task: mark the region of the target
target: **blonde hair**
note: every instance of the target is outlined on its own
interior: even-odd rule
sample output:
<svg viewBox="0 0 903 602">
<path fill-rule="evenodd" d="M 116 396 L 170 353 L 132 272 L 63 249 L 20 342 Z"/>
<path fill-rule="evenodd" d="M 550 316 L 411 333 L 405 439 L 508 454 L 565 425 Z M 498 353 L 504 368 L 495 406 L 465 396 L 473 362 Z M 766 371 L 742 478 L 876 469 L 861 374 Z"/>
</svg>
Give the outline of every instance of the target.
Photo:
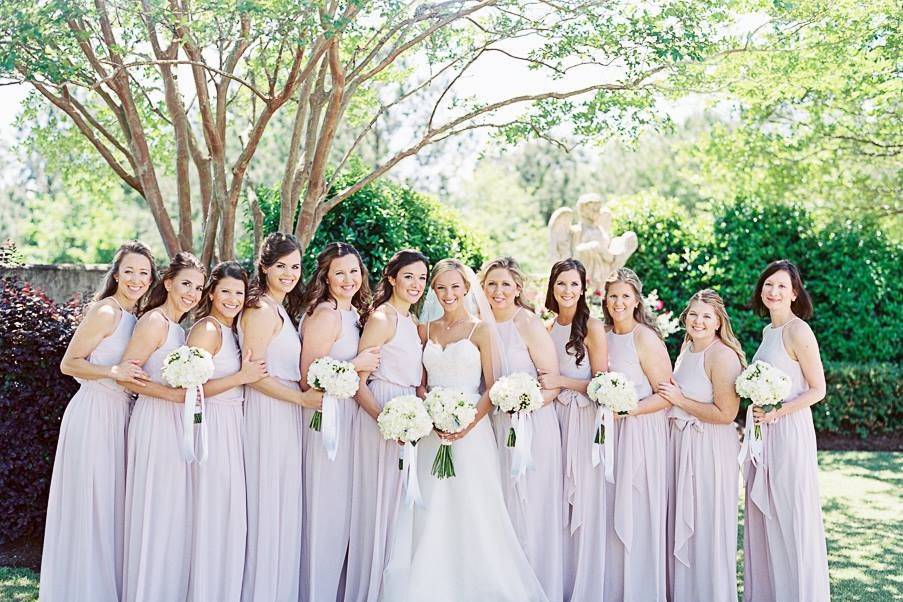
<svg viewBox="0 0 903 602">
<path fill-rule="evenodd" d="M 686 319 L 692 304 L 697 301 L 712 306 L 721 323 L 715 335 L 727 346 L 736 353 L 743 367 L 747 366 L 745 354 L 739 341 L 733 331 L 730 319 L 726 311 L 724 302 L 718 293 L 711 289 L 702 289 L 692 296 L 679 317 L 680 324 L 687 330 Z M 684 338 L 684 343 L 691 342 L 688 331 Z"/>
<path fill-rule="evenodd" d="M 441 260 L 435 264 L 432 270 L 429 287 L 432 289 L 436 279 L 440 275 L 446 272 L 452 271 L 456 271 L 461 275 L 465 285 L 465 292 L 469 293 L 470 289 L 469 268 L 458 259 L 451 258 L 447 258 Z"/>
<path fill-rule="evenodd" d="M 607 308 L 607 297 L 609 286 L 620 281 L 630 285 L 636 295 L 638 303 L 634 310 L 633 315 L 635 321 L 649 328 L 664 340 L 664 337 L 657 324 L 655 318 L 645 303 L 642 294 L 643 287 L 642 282 L 634 271 L 628 268 L 621 267 L 609 277 L 605 283 L 603 305 L 604 320 L 606 325 L 613 326 L 613 320 Z"/>
<path fill-rule="evenodd" d="M 516 305 L 532 310 L 532 307 L 523 301 L 523 293 L 525 289 L 525 275 L 518 263 L 514 258 L 508 256 L 498 258 L 485 262 L 481 268 L 479 276 L 480 286 L 484 286 L 489 272 L 495 269 L 504 269 L 510 273 L 515 283 L 520 290 L 520 294 L 516 296 L 514 301 Z"/>
</svg>

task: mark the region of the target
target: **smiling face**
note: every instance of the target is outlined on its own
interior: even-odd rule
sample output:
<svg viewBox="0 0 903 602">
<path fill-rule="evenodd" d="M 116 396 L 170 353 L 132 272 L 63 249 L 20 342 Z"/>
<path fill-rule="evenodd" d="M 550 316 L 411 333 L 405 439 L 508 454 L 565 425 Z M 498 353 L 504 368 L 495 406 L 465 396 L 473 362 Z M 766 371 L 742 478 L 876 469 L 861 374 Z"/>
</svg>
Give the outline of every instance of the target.
<svg viewBox="0 0 903 602">
<path fill-rule="evenodd" d="M 389 284 L 393 287 L 394 294 L 407 303 L 412 305 L 418 302 L 426 287 L 428 267 L 421 261 L 411 263 L 400 268 L 395 277 L 388 277 Z"/>
<path fill-rule="evenodd" d="M 204 274 L 198 270 L 193 268 L 187 268 L 179 271 L 170 279 L 164 280 L 164 286 L 167 291 L 169 299 L 173 304 L 179 313 L 183 314 L 188 312 L 197 305 L 200 299 L 204 284 Z"/>
<path fill-rule="evenodd" d="M 362 283 L 362 270 L 357 256 L 353 254 L 348 254 L 331 260 L 326 277 L 326 281 L 330 296 L 335 300 L 350 303 L 354 295 L 360 290 Z"/>
<path fill-rule="evenodd" d="M 149 259 L 143 255 L 136 253 L 128 253 L 122 258 L 117 272 L 114 277 L 117 282 L 117 293 L 134 302 L 141 298 L 149 288 L 152 276 L 152 267 Z"/>
<path fill-rule="evenodd" d="M 574 269 L 561 272 L 556 278 L 553 284 L 553 295 L 560 309 L 571 308 L 576 306 L 583 292 L 583 287 L 579 272 Z"/>
<path fill-rule="evenodd" d="M 614 323 L 625 322 L 630 321 L 634 319 L 634 312 L 641 301 L 632 285 L 627 282 L 619 281 L 608 284 L 605 301 L 607 311 Z"/>
<path fill-rule="evenodd" d="M 224 277 L 218 281 L 209 296 L 212 304 L 213 311 L 230 320 L 234 319 L 241 310 L 244 305 L 246 292 L 244 282 L 236 278 Z"/>
<path fill-rule="evenodd" d="M 446 313 L 456 310 L 463 301 L 468 291 L 468 288 L 463 275 L 456 269 L 449 269 L 437 275 L 433 280 L 432 287 L 435 292 L 440 303 Z"/>
<path fill-rule="evenodd" d="M 706 341 L 717 335 L 718 330 L 721 326 L 721 322 L 717 310 L 713 305 L 698 300 L 692 302 L 687 312 L 684 325 L 689 336 L 693 340 Z"/>
<path fill-rule="evenodd" d="M 483 283 L 483 289 L 493 310 L 504 310 L 509 308 L 515 304 L 515 300 L 520 293 L 521 290 L 510 271 L 504 268 L 499 267 L 491 270 L 487 273 Z"/>
<path fill-rule="evenodd" d="M 791 305 L 796 299 L 797 295 L 794 291 L 790 274 L 784 270 L 778 270 L 766 278 L 763 284 L 761 292 L 761 299 L 766 308 L 771 312 L 778 311 L 790 311 Z"/>
<path fill-rule="evenodd" d="M 272 265 L 263 269 L 266 276 L 267 290 L 272 291 L 278 291 L 285 295 L 293 290 L 300 280 L 301 276 L 301 256 L 300 251 L 295 250 L 288 254 L 278 258 L 276 262 Z"/>
</svg>

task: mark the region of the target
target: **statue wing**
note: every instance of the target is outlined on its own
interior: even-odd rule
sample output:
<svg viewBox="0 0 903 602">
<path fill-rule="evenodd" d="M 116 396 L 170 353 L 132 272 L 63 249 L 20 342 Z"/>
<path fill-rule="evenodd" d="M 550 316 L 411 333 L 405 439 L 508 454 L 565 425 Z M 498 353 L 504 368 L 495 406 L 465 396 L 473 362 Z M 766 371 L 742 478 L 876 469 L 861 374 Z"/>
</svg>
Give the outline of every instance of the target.
<svg viewBox="0 0 903 602">
<path fill-rule="evenodd" d="M 574 211 L 569 207 L 562 207 L 553 212 L 550 218 L 548 225 L 550 241 L 550 254 L 554 262 L 573 256 L 573 215 Z"/>
</svg>

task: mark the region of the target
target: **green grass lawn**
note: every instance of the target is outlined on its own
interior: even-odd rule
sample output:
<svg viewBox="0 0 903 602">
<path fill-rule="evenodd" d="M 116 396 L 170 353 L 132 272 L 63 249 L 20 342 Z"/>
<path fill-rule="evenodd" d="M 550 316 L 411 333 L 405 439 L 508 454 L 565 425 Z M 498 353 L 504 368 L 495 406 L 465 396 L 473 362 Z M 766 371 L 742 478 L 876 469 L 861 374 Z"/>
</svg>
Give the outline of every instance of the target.
<svg viewBox="0 0 903 602">
<path fill-rule="evenodd" d="M 887 452 L 819 452 L 822 503 L 827 534 L 832 596 L 833 601 L 883 602 L 903 598 L 903 503 L 899 500 L 903 486 L 903 454 Z M 0 568 L 0 601 L 17 602 L 37 599 L 38 575 L 26 569 Z M 742 588 L 742 557 L 737 569 Z"/>
</svg>

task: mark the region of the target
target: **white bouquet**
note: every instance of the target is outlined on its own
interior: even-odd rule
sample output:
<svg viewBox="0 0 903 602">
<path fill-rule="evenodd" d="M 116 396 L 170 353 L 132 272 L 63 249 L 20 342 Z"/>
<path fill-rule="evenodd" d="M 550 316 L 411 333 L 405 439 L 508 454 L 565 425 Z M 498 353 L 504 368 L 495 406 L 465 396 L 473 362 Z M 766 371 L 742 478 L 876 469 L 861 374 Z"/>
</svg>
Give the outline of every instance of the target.
<svg viewBox="0 0 903 602">
<path fill-rule="evenodd" d="M 757 360 L 748 366 L 737 378 L 735 382 L 736 392 L 741 398 L 748 399 L 753 406 L 757 406 L 766 412 L 781 408 L 783 400 L 789 395 L 791 388 L 791 381 L 787 374 L 768 363 Z M 757 441 L 762 438 L 761 428 L 760 424 L 755 424 L 754 434 Z"/>
<path fill-rule="evenodd" d="M 511 414 L 527 414 L 542 408 L 544 403 L 539 383 L 536 379 L 523 372 L 517 372 L 500 378 L 495 382 L 490 391 L 490 400 L 499 410 Z M 513 426 L 509 431 L 506 443 L 507 447 L 516 447 L 516 441 L 515 430 Z"/>
<path fill-rule="evenodd" d="M 591 380 L 587 387 L 587 395 L 598 407 L 609 410 L 620 415 L 625 415 L 631 410 L 635 409 L 639 403 L 636 391 L 632 383 L 624 374 L 617 372 L 598 372 Z M 604 425 L 600 423 L 595 434 L 594 443 L 603 444 L 605 440 L 605 432 Z"/>
<path fill-rule="evenodd" d="M 379 429 L 384 439 L 400 441 L 414 445 L 433 430 L 433 422 L 422 400 L 415 395 L 404 395 L 393 398 L 385 404 L 377 419 Z M 404 468 L 403 459 L 399 459 L 399 470 Z"/>
<path fill-rule="evenodd" d="M 353 364 L 349 362 L 336 360 L 330 357 L 321 357 L 311 363 L 308 369 L 307 381 L 310 386 L 336 399 L 345 399 L 353 397 L 357 392 L 359 384 L 359 377 Z M 320 431 L 322 422 L 322 410 L 316 410 L 308 426 L 315 431 Z"/>
<path fill-rule="evenodd" d="M 477 410 L 470 396 L 456 390 L 437 387 L 431 390 L 424 399 L 424 404 L 431 418 L 435 428 L 446 433 L 457 433 L 468 427 L 475 419 Z M 440 446 L 433 463 L 431 474 L 441 479 L 455 476 L 454 468 L 450 444 L 443 442 Z"/>
<path fill-rule="evenodd" d="M 162 376 L 165 382 L 171 386 L 185 389 L 185 398 L 182 418 L 183 428 L 182 441 L 183 455 L 186 461 L 202 463 L 207 457 L 207 441 L 206 424 L 203 420 L 205 409 L 203 386 L 213 375 L 215 368 L 212 356 L 208 351 L 197 347 L 181 346 L 166 356 L 162 370 Z M 200 446 L 200 451 L 195 451 L 194 424 L 200 425 L 198 441 Z"/>
</svg>

